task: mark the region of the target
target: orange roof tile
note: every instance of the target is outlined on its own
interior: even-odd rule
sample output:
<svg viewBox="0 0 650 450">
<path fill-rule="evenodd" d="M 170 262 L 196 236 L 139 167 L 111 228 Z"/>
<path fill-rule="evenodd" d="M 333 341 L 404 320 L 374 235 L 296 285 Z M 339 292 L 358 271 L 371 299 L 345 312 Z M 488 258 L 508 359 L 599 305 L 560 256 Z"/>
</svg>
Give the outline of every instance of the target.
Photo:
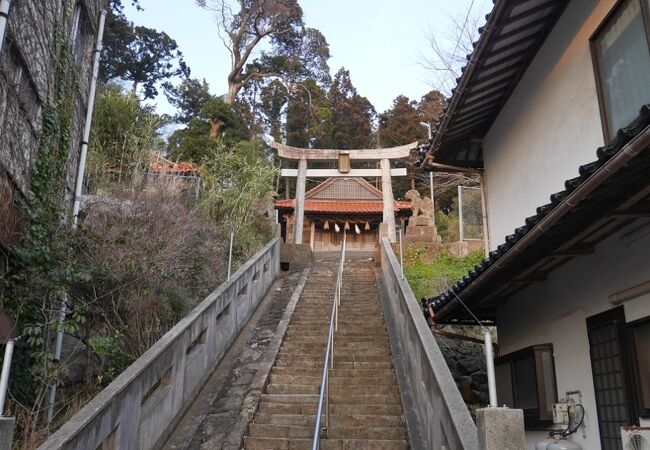
<svg viewBox="0 0 650 450">
<path fill-rule="evenodd" d="M 341 213 L 376 214 L 381 214 L 383 211 L 383 203 L 379 201 L 333 201 L 305 200 L 305 212 L 312 213 Z M 294 209 L 295 200 L 291 199 L 277 200 L 275 203 L 277 209 Z M 410 209 L 411 205 L 409 201 L 394 201 L 395 212 L 397 212 Z"/>
</svg>

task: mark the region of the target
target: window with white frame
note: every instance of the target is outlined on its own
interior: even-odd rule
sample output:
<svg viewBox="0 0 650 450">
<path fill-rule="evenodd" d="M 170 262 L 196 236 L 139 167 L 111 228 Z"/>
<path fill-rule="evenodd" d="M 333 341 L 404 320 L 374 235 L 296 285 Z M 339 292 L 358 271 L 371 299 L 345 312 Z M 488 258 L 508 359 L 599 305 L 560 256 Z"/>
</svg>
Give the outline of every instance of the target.
<svg viewBox="0 0 650 450">
<path fill-rule="evenodd" d="M 596 32 L 591 41 L 594 60 L 605 140 L 609 142 L 615 137 L 617 130 L 626 126 L 638 115 L 641 106 L 650 102 L 650 51 L 649 14 L 650 0 L 627 0 L 620 3 Z"/>
</svg>

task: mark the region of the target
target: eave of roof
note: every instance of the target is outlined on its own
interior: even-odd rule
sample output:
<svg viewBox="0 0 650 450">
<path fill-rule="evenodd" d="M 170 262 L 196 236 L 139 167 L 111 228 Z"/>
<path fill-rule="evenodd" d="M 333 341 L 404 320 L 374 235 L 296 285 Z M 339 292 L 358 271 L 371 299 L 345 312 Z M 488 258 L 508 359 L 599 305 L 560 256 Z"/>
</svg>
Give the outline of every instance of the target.
<svg viewBox="0 0 650 450">
<path fill-rule="evenodd" d="M 425 299 L 425 305 L 433 307 L 438 321 L 467 320 L 467 313 L 457 300 L 459 296 L 481 319 L 492 320 L 497 305 L 532 283 L 545 280 L 548 274 L 575 257 L 593 250 L 593 246 L 640 217 L 650 216 L 650 154 L 650 106 L 644 106 L 635 120 L 627 127 L 620 130 L 612 143 L 597 150 L 597 160 L 579 167 L 579 177 L 565 181 L 565 190 L 550 196 L 550 203 L 537 208 L 537 214 L 526 219 L 524 225 L 519 228 L 450 289 L 433 298 Z"/>
<path fill-rule="evenodd" d="M 305 200 L 305 213 L 326 214 L 383 214 L 383 201 L 357 201 L 335 200 Z M 275 204 L 277 209 L 281 209 L 294 210 L 295 200 L 291 199 L 285 199 L 283 200 L 277 200 Z M 394 201 L 395 212 L 408 211 L 411 206 L 410 202 L 402 201 Z"/>
<path fill-rule="evenodd" d="M 462 68 L 462 74 L 457 80 L 457 84 L 447 105 L 435 134 L 428 160 L 452 165 L 478 168 L 482 167 L 482 151 L 479 140 L 483 138 L 517 85 L 569 2 L 564 0 L 495 0 L 492 12 L 486 16 L 486 25 L 479 29 L 480 35 L 474 46 L 472 54 L 467 56 L 468 64 Z"/>
</svg>

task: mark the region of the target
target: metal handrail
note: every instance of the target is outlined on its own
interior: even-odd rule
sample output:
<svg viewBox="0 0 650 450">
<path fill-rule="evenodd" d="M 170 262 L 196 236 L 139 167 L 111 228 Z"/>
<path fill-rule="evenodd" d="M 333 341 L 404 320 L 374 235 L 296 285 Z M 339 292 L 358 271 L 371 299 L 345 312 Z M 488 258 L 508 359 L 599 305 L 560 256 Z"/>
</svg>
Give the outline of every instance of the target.
<svg viewBox="0 0 650 450">
<path fill-rule="evenodd" d="M 312 450 L 318 450 L 320 445 L 321 429 L 321 417 L 323 413 L 323 407 L 325 403 L 325 429 L 329 424 L 329 370 L 333 367 L 334 351 L 334 333 L 338 326 L 338 309 L 340 305 L 342 280 L 343 280 L 343 270 L 345 261 L 346 243 L 346 233 L 344 229 L 343 239 L 341 246 L 341 250 L 333 303 L 328 334 L 327 344 L 324 357 L 324 364 L 320 387 L 318 407 L 312 445 Z"/>
</svg>

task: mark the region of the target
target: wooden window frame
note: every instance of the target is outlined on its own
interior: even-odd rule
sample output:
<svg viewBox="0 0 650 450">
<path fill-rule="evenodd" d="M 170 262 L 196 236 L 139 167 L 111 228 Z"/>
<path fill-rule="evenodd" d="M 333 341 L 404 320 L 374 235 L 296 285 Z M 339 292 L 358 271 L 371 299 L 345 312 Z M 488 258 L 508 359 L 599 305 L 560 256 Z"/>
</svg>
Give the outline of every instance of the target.
<svg viewBox="0 0 650 450">
<path fill-rule="evenodd" d="M 533 428 L 547 425 L 552 423 L 552 405 L 548 405 L 546 401 L 546 393 L 541 353 L 550 351 L 553 356 L 552 360 L 554 377 L 552 381 L 556 402 L 558 398 L 557 387 L 557 378 L 552 344 L 548 343 L 527 347 L 500 357 L 495 360 L 495 365 L 510 364 L 512 397 L 514 404 L 516 396 L 514 362 L 533 356 L 536 374 L 535 385 L 537 400 L 537 408 L 533 408 L 523 409 L 524 415 L 524 420 L 527 428 Z M 509 405 L 514 408 L 519 408 L 517 404 Z"/>
<path fill-rule="evenodd" d="M 610 22 L 620 15 L 624 6 L 630 2 L 636 2 L 640 3 L 642 19 L 644 26 L 649 53 L 650 53 L 650 8 L 646 0 L 618 0 L 614 6 L 599 25 L 589 39 L 590 50 L 592 58 L 592 65 L 594 72 L 599 108 L 604 140 L 606 145 L 612 142 L 615 137 L 610 135 L 609 124 L 609 118 L 604 97 L 602 76 L 600 72 L 601 61 L 597 41 L 600 35 Z"/>
<path fill-rule="evenodd" d="M 633 334 L 633 330 L 638 327 L 643 326 L 650 325 L 650 316 L 624 324 L 627 332 L 626 337 L 629 358 L 628 365 L 631 375 L 631 385 L 633 392 L 634 399 L 632 400 L 632 404 L 636 409 L 636 415 L 645 419 L 650 418 L 650 406 L 646 407 L 643 403 L 642 398 L 642 383 L 639 365 L 637 355 L 638 354 Z"/>
</svg>

